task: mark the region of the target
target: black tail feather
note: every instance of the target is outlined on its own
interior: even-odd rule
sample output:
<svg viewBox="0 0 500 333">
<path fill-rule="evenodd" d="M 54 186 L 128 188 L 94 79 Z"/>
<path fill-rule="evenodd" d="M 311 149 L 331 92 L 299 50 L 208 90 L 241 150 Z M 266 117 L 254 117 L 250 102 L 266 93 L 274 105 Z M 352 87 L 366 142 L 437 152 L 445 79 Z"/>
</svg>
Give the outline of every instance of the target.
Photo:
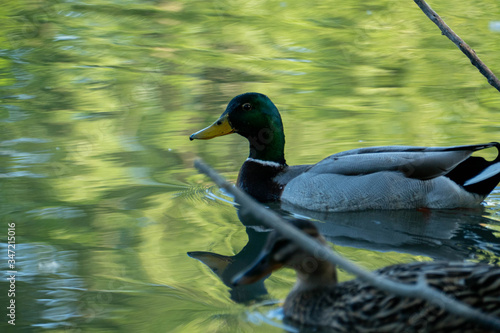
<svg viewBox="0 0 500 333">
<path fill-rule="evenodd" d="M 467 181 L 478 175 L 487 168 L 500 162 L 500 143 L 495 142 L 490 145 L 496 147 L 498 152 L 497 157 L 492 161 L 488 161 L 481 157 L 473 156 L 470 157 L 458 165 L 446 175 L 449 178 L 459 185 L 463 186 L 468 192 L 475 193 L 481 195 L 486 196 L 497 186 L 500 181 L 500 172 L 488 178 L 478 182 L 466 185 L 464 185 Z"/>
</svg>

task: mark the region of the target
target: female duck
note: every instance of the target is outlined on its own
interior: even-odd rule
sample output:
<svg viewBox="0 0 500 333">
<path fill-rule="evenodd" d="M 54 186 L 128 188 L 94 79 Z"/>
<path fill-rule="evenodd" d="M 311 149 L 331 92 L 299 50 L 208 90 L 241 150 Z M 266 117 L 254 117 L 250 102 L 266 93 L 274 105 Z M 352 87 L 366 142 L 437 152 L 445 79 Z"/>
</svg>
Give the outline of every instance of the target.
<svg viewBox="0 0 500 333">
<path fill-rule="evenodd" d="M 233 98 L 220 118 L 210 126 L 191 135 L 190 139 L 208 139 L 236 132 L 248 139 L 250 146 L 249 158 L 242 165 L 237 182 L 238 186 L 261 202 L 277 201 L 277 200 L 311 210 L 322 211 L 350 211 L 372 209 L 452 208 L 477 206 L 495 187 L 500 181 L 500 143 L 492 143 L 477 145 L 442 147 L 387 146 L 356 149 L 332 155 L 314 165 L 288 166 L 285 161 L 284 152 L 285 139 L 280 115 L 276 107 L 267 96 L 257 93 L 246 93 Z M 494 161 L 490 162 L 481 157 L 471 157 L 472 152 L 496 146 L 499 154 Z"/>
<path fill-rule="evenodd" d="M 358 279 L 337 283 L 336 267 L 330 263 L 314 257 L 303 251 L 300 247 L 273 231 L 257 260 L 245 271 L 233 278 L 233 285 L 243 285 L 255 282 L 282 266 L 293 268 L 297 273 L 297 283 L 284 302 L 283 309 L 286 323 L 306 329 L 339 332 L 486 332 L 482 328 L 421 299 L 400 297 L 381 291 Z M 468 262 L 417 262 L 386 267 L 375 272 L 381 275 L 400 282 L 412 284 L 423 279 L 432 287 L 485 312 L 496 316 L 500 316 L 500 267 Z M 326 243 L 313 224 L 307 221 L 295 220 L 294 225 L 321 242 Z"/>
</svg>

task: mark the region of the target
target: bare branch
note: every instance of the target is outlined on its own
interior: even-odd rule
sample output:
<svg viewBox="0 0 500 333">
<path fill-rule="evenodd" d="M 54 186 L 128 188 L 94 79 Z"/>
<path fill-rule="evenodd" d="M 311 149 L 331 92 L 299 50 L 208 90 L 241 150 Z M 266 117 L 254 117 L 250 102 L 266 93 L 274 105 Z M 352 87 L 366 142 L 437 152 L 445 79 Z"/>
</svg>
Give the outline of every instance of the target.
<svg viewBox="0 0 500 333">
<path fill-rule="evenodd" d="M 411 285 L 400 283 L 390 280 L 368 271 L 358 266 L 352 262 L 335 253 L 329 248 L 321 244 L 317 241 L 309 237 L 293 226 L 285 221 L 276 213 L 271 210 L 265 208 L 260 204 L 241 190 L 228 182 L 221 176 L 202 161 L 197 159 L 194 164 L 197 169 L 212 179 L 217 185 L 230 193 L 235 197 L 235 201 L 241 205 L 241 214 L 250 214 L 255 218 L 270 227 L 278 231 L 310 253 L 316 254 L 336 265 L 357 276 L 371 285 L 389 293 L 395 294 L 402 297 L 410 297 L 423 299 L 442 308 L 453 314 L 467 319 L 485 327 L 486 328 L 500 331 L 500 319 L 493 317 L 454 299 L 430 287 L 426 284 L 417 283 L 416 285 Z"/>
<path fill-rule="evenodd" d="M 413 0 L 429 18 L 432 21 L 438 26 L 441 31 L 443 35 L 447 36 L 452 42 L 456 44 L 459 49 L 469 58 L 472 64 L 479 70 L 481 74 L 487 78 L 489 84 L 496 88 L 500 93 L 500 81 L 494 74 L 479 58 L 476 54 L 474 50 L 457 35 L 441 18 L 424 0 Z"/>
</svg>

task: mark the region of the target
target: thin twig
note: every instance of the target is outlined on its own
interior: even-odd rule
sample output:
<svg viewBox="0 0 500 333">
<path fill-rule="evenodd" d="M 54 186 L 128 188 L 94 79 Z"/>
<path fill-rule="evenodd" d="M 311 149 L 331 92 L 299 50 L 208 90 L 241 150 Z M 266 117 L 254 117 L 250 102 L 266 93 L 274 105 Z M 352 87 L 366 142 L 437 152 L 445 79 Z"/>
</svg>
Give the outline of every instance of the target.
<svg viewBox="0 0 500 333">
<path fill-rule="evenodd" d="M 233 195 L 237 203 L 241 205 L 240 212 L 244 214 L 250 214 L 255 218 L 270 227 L 278 231 L 310 253 L 316 254 L 327 260 L 333 264 L 339 266 L 363 280 L 371 285 L 389 293 L 395 294 L 402 297 L 420 298 L 438 306 L 455 315 L 465 318 L 489 329 L 500 331 L 500 319 L 493 317 L 454 299 L 430 287 L 426 284 L 423 286 L 419 283 L 415 285 L 410 285 L 396 282 L 380 276 L 362 268 L 332 251 L 332 250 L 307 236 L 298 229 L 283 220 L 277 213 L 265 208 L 252 198 L 236 187 L 228 182 L 221 176 L 202 161 L 197 159 L 194 164 L 197 169 L 209 177 L 220 187 L 224 189 Z"/>
<path fill-rule="evenodd" d="M 500 93 L 500 81 L 495 75 L 479 58 L 476 54 L 474 50 L 457 35 L 441 18 L 424 0 L 413 0 L 427 16 L 432 21 L 438 26 L 441 31 L 443 35 L 447 36 L 452 42 L 456 44 L 459 49 L 469 58 L 472 64 L 479 70 L 481 74 L 487 78 L 489 84 L 496 88 Z"/>
</svg>

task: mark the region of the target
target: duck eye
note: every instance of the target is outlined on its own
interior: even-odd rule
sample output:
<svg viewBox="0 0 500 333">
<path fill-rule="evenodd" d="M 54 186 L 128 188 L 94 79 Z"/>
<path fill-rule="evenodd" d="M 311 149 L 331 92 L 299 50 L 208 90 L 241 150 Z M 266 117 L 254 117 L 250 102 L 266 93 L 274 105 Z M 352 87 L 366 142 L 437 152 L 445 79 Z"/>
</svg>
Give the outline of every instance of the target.
<svg viewBox="0 0 500 333">
<path fill-rule="evenodd" d="M 250 103 L 246 103 L 242 105 L 243 110 L 248 111 L 250 111 L 252 109 L 252 105 Z"/>
</svg>

